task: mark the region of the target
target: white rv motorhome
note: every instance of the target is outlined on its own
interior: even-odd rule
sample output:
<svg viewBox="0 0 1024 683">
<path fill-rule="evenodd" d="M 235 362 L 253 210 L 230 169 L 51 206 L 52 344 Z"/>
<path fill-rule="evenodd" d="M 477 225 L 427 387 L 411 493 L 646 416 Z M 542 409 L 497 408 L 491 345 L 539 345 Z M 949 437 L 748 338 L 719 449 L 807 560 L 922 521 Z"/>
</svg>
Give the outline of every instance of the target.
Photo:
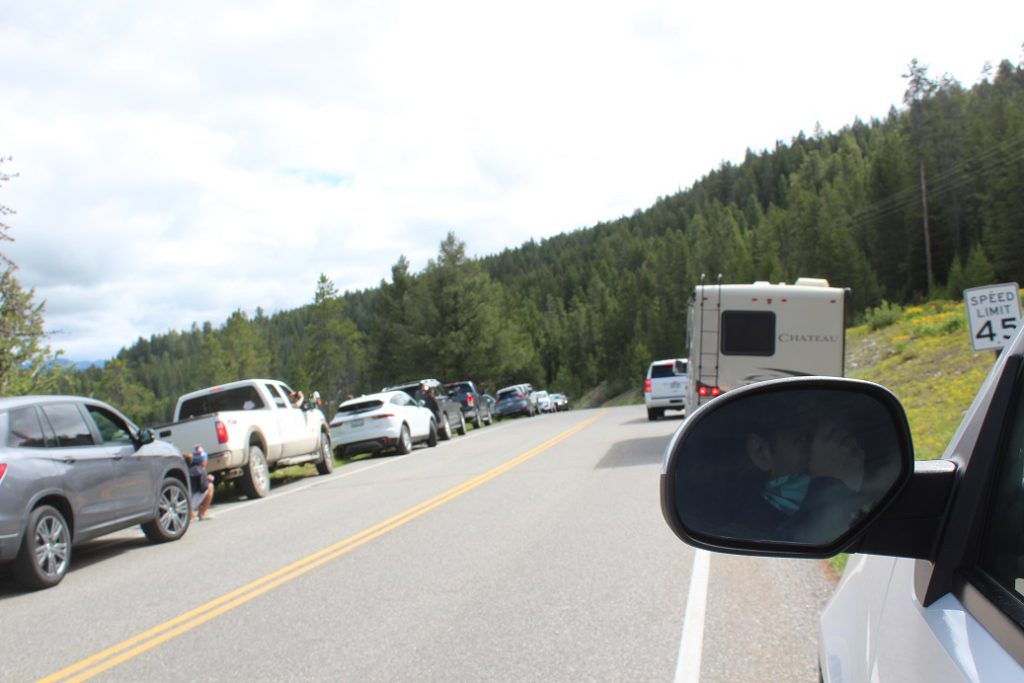
<svg viewBox="0 0 1024 683">
<path fill-rule="evenodd" d="M 757 282 L 747 285 L 721 283 L 701 284 L 696 287 L 689 304 L 687 330 L 689 344 L 690 386 L 686 401 L 688 415 L 700 405 L 728 390 L 756 382 L 776 378 L 811 375 L 843 376 L 845 345 L 844 315 L 847 290 L 829 286 L 827 279 L 799 278 L 794 285 Z"/>
</svg>

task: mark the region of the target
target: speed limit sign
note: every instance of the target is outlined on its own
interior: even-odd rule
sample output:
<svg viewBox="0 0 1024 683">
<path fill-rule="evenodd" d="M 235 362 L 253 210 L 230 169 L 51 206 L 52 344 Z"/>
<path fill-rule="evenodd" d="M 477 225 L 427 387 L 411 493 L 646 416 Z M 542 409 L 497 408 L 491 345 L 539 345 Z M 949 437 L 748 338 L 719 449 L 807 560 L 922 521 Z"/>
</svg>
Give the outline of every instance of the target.
<svg viewBox="0 0 1024 683">
<path fill-rule="evenodd" d="M 973 349 L 979 351 L 1003 348 L 1013 337 L 1021 320 L 1021 309 L 1018 283 L 1004 283 L 965 289 L 964 294 Z"/>
</svg>

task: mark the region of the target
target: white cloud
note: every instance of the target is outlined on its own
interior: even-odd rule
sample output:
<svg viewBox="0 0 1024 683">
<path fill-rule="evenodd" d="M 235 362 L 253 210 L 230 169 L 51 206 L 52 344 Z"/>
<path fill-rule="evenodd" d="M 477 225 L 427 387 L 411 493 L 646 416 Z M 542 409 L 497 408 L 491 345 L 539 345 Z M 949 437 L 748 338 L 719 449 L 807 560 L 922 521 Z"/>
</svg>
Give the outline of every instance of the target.
<svg viewBox="0 0 1024 683">
<path fill-rule="evenodd" d="M 65 2 L 18 3 L 0 8 L 0 44 L 5 45 L 5 68 L 0 75 L 0 154 L 11 154 L 20 177 L 5 185 L 0 200 L 19 211 L 10 221 L 17 243 L 7 246 L 23 281 L 45 299 L 54 343 L 74 358 L 108 357 L 137 338 L 208 320 L 220 325 L 231 311 L 290 308 L 311 301 L 318 273 L 327 273 L 342 290 L 376 286 L 402 253 L 420 270 L 449 230 L 455 230 L 473 254 L 489 254 L 523 242 L 630 214 L 688 185 L 724 160 L 740 161 L 746 149 L 762 150 L 820 123 L 827 131 L 885 113 L 903 97 L 903 73 L 912 57 L 972 85 L 986 61 L 1019 60 L 1024 7 L 1018 2 L 900 4 L 873 2 L 832 12 L 820 3 L 709 3 L 541 1 L 496 6 L 469 0 L 326 3 L 318 0 L 210 3 L 189 0 L 173 5 Z"/>
</svg>

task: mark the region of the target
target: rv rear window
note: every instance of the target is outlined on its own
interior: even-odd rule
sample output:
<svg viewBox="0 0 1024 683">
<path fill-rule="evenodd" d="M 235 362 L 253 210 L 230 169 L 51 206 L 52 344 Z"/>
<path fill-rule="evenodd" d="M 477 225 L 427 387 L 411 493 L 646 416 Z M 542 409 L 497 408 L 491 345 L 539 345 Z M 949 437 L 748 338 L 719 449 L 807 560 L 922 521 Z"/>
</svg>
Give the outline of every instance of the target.
<svg viewBox="0 0 1024 683">
<path fill-rule="evenodd" d="M 775 354 L 775 313 L 767 311 L 724 311 L 721 316 L 722 331 L 721 338 L 721 352 L 726 355 L 743 355 L 770 356 Z"/>
</svg>

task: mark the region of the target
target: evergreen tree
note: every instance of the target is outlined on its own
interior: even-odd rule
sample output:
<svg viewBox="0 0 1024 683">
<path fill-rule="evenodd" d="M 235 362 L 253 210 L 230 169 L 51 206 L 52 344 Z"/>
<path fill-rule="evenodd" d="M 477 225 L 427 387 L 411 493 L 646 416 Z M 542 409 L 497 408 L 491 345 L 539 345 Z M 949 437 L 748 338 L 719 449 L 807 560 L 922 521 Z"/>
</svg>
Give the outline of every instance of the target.
<svg viewBox="0 0 1024 683">
<path fill-rule="evenodd" d="M 305 356 L 304 368 L 309 388 L 319 391 L 329 407 L 333 408 L 348 394 L 356 394 L 364 369 L 364 352 L 362 335 L 353 322 L 344 316 L 344 305 L 332 280 L 322 273 L 318 281 L 311 313 L 312 320 L 306 327 L 305 340 L 308 346 Z"/>
</svg>

